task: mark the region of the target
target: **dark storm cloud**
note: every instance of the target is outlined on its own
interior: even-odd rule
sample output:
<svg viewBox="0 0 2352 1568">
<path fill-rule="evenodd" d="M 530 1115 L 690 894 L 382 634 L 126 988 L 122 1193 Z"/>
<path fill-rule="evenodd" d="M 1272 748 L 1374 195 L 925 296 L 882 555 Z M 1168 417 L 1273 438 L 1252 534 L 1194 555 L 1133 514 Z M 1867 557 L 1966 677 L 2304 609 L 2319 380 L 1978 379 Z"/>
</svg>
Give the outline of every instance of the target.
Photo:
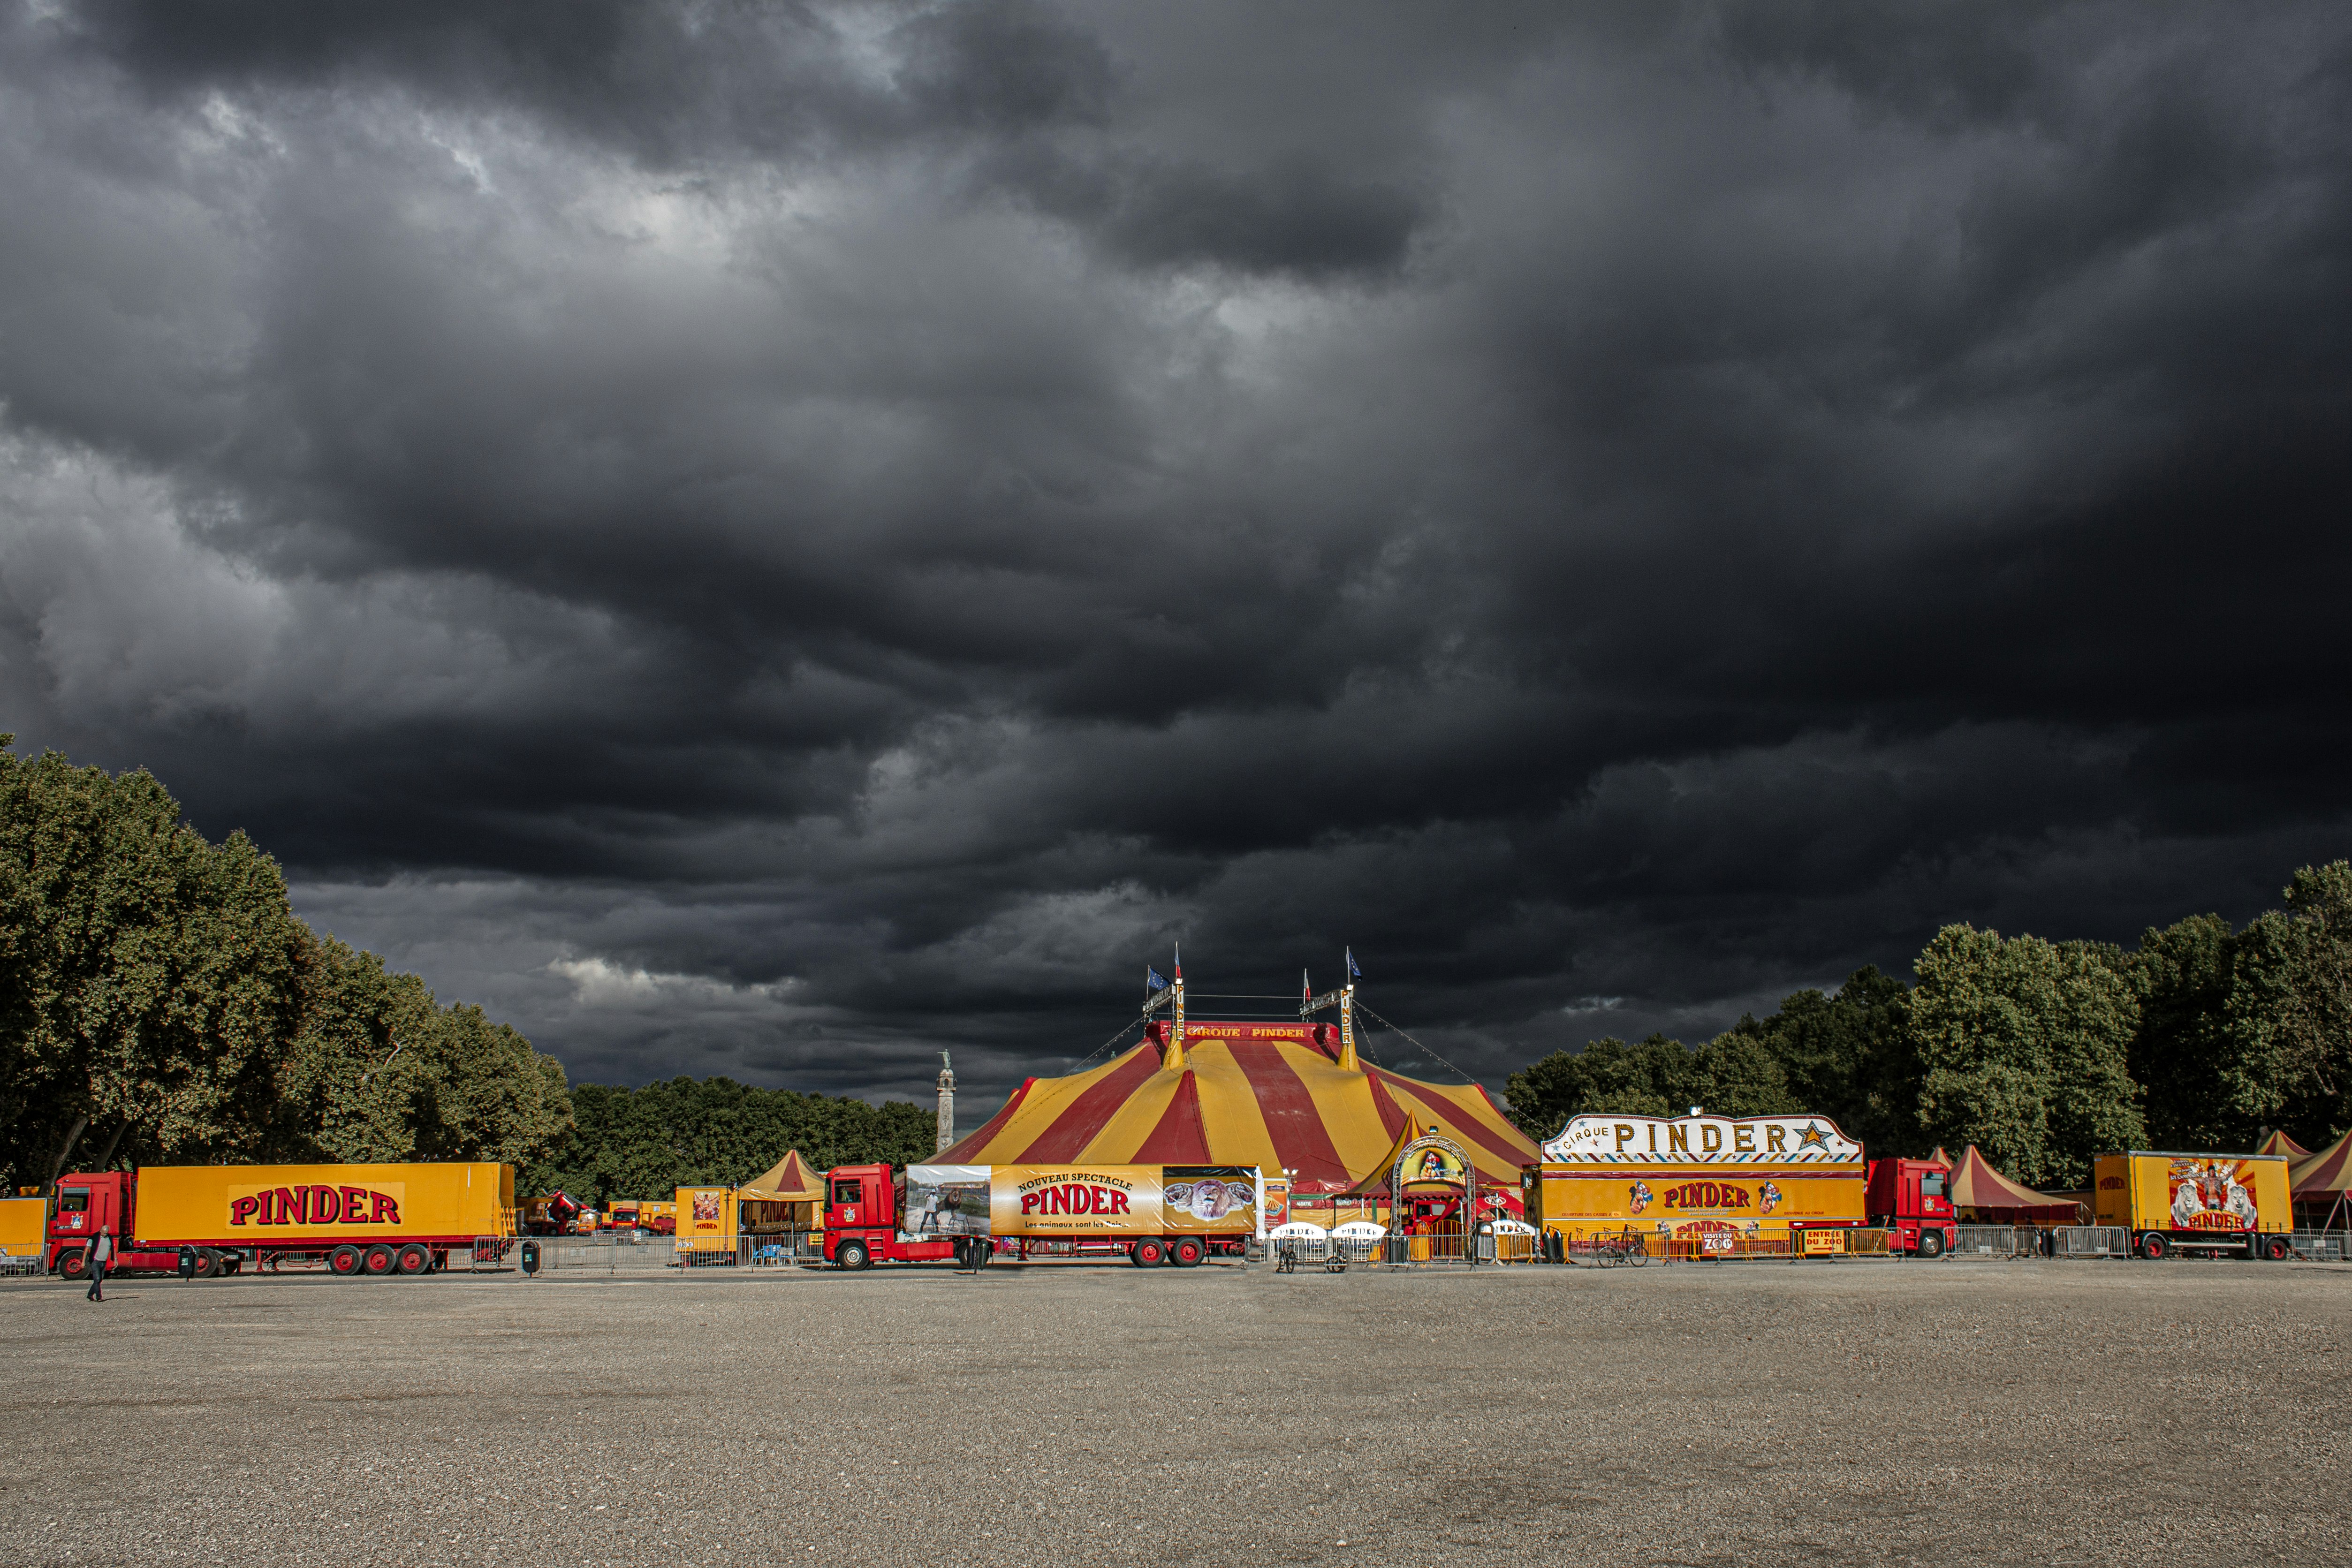
<svg viewBox="0 0 2352 1568">
<path fill-rule="evenodd" d="M 915 1090 L 941 1043 L 978 1096 L 1084 1055 L 1120 1023 L 1139 967 L 1181 936 L 1202 989 L 1284 992 L 1354 945 L 1381 1012 L 1490 1080 L 1543 1049 L 1662 1026 L 1696 1036 L 1867 961 L 1899 968 L 1944 919 L 2113 938 L 2197 908 L 2251 914 L 2299 862 L 2345 852 L 2344 647 L 2333 626 L 2347 560 L 2352 27 L 2319 5 L 2223 16 L 2117 7 L 1381 10 L 838 5 L 293 6 L 103 4 L 12 11 L 0 56 L 0 185 L 21 221 L 0 232 L 0 684 L 19 742 L 159 770 L 208 832 L 247 826 L 286 862 L 310 917 L 514 1019 L 585 1077 L 724 1071 L 821 1089 Z M 1376 1034 L 1384 1061 L 1434 1071 L 1415 1046 Z"/>
</svg>

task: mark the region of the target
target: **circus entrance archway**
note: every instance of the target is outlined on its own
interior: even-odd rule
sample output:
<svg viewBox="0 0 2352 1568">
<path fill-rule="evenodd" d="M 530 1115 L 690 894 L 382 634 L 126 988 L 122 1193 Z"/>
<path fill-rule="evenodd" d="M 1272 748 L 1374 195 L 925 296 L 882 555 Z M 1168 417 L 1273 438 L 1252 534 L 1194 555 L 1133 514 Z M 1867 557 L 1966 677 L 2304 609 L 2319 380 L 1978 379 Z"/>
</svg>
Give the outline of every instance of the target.
<svg viewBox="0 0 2352 1568">
<path fill-rule="evenodd" d="M 1391 1167 L 1389 1261 L 1402 1263 L 1474 1263 L 1478 1260 L 1475 1235 L 1479 1206 L 1476 1166 L 1462 1145 L 1434 1129 L 1403 1144 Z"/>
</svg>

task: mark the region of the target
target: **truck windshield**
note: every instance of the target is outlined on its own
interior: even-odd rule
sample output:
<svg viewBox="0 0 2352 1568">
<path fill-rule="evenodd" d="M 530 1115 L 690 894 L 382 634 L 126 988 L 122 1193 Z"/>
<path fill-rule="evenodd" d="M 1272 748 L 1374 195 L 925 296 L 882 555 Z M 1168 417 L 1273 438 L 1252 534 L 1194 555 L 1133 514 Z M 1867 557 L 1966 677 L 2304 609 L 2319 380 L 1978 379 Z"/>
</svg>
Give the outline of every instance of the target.
<svg viewBox="0 0 2352 1568">
<path fill-rule="evenodd" d="M 1946 1174 L 1938 1169 L 1923 1173 L 1920 1185 L 1923 1197 L 1940 1197 L 1946 1196 Z"/>
<path fill-rule="evenodd" d="M 860 1201 L 860 1183 L 853 1179 L 837 1181 L 833 1184 L 833 1200 L 835 1205 L 851 1205 Z"/>
<path fill-rule="evenodd" d="M 78 1213 L 87 1211 L 89 1195 L 88 1190 L 79 1188 L 60 1189 L 58 1207 L 60 1212 Z"/>
</svg>

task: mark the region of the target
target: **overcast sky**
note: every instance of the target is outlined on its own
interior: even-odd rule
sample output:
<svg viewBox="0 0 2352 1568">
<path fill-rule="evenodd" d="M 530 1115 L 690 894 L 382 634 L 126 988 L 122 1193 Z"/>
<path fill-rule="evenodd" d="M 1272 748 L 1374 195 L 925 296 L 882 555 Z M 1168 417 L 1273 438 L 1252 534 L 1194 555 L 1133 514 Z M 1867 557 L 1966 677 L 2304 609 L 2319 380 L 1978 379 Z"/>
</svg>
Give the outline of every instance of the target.
<svg viewBox="0 0 2352 1568">
<path fill-rule="evenodd" d="M 2352 852 L 2345 593 L 2352 582 L 2352 14 L 2342 5 L 997 5 L 164 4 L 10 4 L 0 40 L 0 727 L 86 762 L 154 769 L 210 837 L 244 827 L 284 863 L 305 917 L 519 1026 L 585 1081 L 715 1073 L 822 1092 L 925 1094 L 940 1047 L 954 1049 L 971 1125 L 1024 1073 L 1063 1071 L 1117 1031 L 1179 938 L 1195 991 L 1287 992 L 1355 947 L 1370 1006 L 1489 1084 L 1546 1051 L 1662 1028 L 1693 1040 L 1868 962 L 1900 973 L 1941 923 L 2123 940 L 2189 912 L 2256 913 L 2299 864 Z M 1394 1036 L 1372 1036 L 1390 1065 L 1449 1077 Z"/>
</svg>

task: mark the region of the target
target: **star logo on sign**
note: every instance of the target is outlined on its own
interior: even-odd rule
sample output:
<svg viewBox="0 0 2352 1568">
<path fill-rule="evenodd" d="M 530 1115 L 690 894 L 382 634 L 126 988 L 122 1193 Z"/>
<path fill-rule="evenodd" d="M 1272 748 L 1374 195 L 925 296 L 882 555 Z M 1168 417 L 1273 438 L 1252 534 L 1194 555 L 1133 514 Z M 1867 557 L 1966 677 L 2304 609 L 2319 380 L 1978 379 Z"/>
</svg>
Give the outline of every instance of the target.
<svg viewBox="0 0 2352 1568">
<path fill-rule="evenodd" d="M 1800 1131 L 1801 1148 L 1826 1148 L 1826 1134 L 1810 1119 L 1807 1126 Z"/>
</svg>

